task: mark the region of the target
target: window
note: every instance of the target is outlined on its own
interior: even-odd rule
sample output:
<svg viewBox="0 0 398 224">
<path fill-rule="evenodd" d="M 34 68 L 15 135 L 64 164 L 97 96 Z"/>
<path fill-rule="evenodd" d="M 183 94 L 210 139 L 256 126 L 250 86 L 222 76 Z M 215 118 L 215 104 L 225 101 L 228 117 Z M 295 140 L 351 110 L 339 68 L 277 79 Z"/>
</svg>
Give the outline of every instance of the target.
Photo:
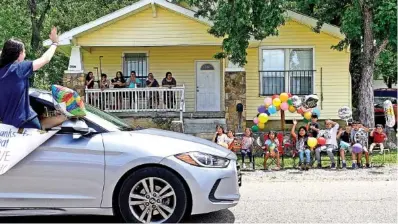
<svg viewBox="0 0 398 224">
<path fill-rule="evenodd" d="M 310 48 L 299 48 L 289 49 L 263 49 L 261 53 L 261 57 L 260 83 L 261 83 L 260 87 L 261 95 L 268 95 L 279 94 L 283 92 L 289 92 L 296 95 L 305 95 L 313 93 L 313 50 Z"/>
<path fill-rule="evenodd" d="M 123 70 L 125 78 L 129 78 L 130 76 L 131 71 L 135 71 L 136 72 L 137 80 L 138 87 L 145 87 L 146 85 L 146 81 L 148 73 L 147 53 L 125 53 L 124 56 Z"/>
</svg>

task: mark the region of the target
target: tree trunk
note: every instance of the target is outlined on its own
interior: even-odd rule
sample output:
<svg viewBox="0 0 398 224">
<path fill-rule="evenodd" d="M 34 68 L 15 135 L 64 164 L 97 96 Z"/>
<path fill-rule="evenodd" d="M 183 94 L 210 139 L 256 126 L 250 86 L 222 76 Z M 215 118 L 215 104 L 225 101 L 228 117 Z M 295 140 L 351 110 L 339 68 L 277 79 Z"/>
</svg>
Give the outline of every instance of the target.
<svg viewBox="0 0 398 224">
<path fill-rule="evenodd" d="M 359 118 L 358 109 L 359 93 L 359 89 L 362 71 L 361 58 L 361 41 L 359 40 L 351 40 L 350 43 L 350 62 L 349 69 L 351 77 L 352 89 L 352 99 L 353 115 L 353 119 L 358 120 Z"/>
<path fill-rule="evenodd" d="M 359 111 L 359 118 L 362 124 L 366 127 L 374 127 L 375 122 L 374 119 L 374 102 L 373 81 L 373 77 L 375 61 L 374 55 L 375 51 L 374 46 L 374 39 L 372 27 L 373 21 L 373 15 L 370 7 L 366 2 L 360 1 L 362 5 L 362 14 L 364 22 L 363 54 L 362 61 L 362 68 L 360 84 L 358 109 Z"/>
</svg>

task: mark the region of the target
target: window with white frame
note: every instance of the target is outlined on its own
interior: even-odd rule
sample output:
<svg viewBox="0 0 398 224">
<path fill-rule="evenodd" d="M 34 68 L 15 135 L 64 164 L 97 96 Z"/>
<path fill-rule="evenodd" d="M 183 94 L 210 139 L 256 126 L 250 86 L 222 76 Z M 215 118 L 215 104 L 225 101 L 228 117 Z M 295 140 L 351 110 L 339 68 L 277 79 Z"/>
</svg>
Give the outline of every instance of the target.
<svg viewBox="0 0 398 224">
<path fill-rule="evenodd" d="M 125 53 L 123 59 L 123 67 L 124 77 L 129 78 L 132 71 L 135 71 L 136 74 L 138 87 L 145 87 L 146 85 L 146 81 L 148 73 L 148 67 L 147 54 L 145 53 Z"/>
<path fill-rule="evenodd" d="M 305 95 L 313 93 L 314 74 L 313 57 L 313 48 L 286 48 L 282 49 L 261 49 L 260 57 L 261 57 L 260 72 L 259 70 L 260 78 L 260 95 L 268 95 L 279 94 L 283 92 L 289 92 L 296 95 Z"/>
</svg>

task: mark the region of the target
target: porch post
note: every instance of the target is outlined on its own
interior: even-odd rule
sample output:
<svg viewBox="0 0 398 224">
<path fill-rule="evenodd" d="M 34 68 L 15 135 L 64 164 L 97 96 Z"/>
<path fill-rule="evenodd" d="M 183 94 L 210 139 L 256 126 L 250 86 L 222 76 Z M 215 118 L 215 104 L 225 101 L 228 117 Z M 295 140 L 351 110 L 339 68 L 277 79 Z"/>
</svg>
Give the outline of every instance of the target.
<svg viewBox="0 0 398 224">
<path fill-rule="evenodd" d="M 80 46 L 73 46 L 71 51 L 71 55 L 69 61 L 68 70 L 64 71 L 63 82 L 63 86 L 76 90 L 83 99 L 84 101 L 85 80 L 82 61 L 81 50 Z"/>
<path fill-rule="evenodd" d="M 228 130 L 234 130 L 235 132 L 242 131 L 246 128 L 246 112 L 247 108 L 246 101 L 246 71 L 226 71 L 225 74 L 225 83 L 224 81 L 225 89 L 225 116 Z M 241 120 L 241 127 L 238 131 L 239 119 L 239 115 L 236 107 L 240 102 L 243 106 L 243 110 Z"/>
</svg>

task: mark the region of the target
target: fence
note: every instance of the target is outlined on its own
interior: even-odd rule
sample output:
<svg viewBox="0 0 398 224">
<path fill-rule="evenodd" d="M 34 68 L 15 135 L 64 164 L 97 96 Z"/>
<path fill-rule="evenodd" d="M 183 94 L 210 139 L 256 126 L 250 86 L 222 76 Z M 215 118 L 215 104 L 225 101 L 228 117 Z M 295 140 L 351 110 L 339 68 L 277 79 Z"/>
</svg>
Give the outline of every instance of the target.
<svg viewBox="0 0 398 224">
<path fill-rule="evenodd" d="M 313 93 L 314 79 L 314 70 L 284 70 L 282 71 L 259 71 L 260 79 L 261 79 L 260 86 L 260 95 L 270 95 L 279 94 L 283 92 L 288 92 L 294 95 L 308 95 Z"/>
<path fill-rule="evenodd" d="M 153 87 L 149 88 L 117 88 L 100 90 L 102 89 L 86 89 L 85 94 L 85 99 L 86 103 L 98 108 L 107 112 L 179 112 L 182 114 L 185 110 L 185 104 L 184 100 L 185 94 L 185 86 L 178 86 L 176 87 L 161 87 L 157 88 Z"/>
</svg>

